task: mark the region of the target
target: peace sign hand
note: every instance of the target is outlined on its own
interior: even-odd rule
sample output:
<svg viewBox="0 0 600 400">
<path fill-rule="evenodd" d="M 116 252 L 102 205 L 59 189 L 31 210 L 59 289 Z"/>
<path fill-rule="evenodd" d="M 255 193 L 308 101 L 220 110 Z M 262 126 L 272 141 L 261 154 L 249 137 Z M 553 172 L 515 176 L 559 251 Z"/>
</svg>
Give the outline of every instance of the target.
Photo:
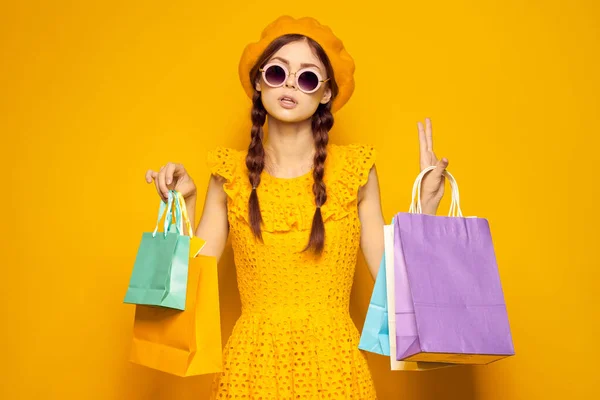
<svg viewBox="0 0 600 400">
<path fill-rule="evenodd" d="M 418 124 L 420 152 L 420 165 L 421 171 L 430 166 L 436 166 L 436 168 L 425 175 L 422 181 L 421 192 L 421 200 L 423 213 L 435 215 L 440 202 L 444 193 L 445 178 L 443 174 L 448 165 L 448 160 L 445 158 L 438 160 L 433 150 L 432 127 L 430 118 L 425 118 L 425 128 L 419 120 Z"/>
</svg>

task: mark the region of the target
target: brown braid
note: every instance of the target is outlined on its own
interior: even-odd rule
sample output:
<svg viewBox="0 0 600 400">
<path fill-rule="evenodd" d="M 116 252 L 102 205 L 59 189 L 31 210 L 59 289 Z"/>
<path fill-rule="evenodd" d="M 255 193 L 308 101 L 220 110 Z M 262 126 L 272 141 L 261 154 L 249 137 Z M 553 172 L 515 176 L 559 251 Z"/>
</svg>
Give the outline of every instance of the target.
<svg viewBox="0 0 600 400">
<path fill-rule="evenodd" d="M 303 250 L 313 249 L 316 254 L 321 254 L 323 250 L 325 241 L 325 230 L 324 223 L 321 212 L 321 208 L 327 200 L 326 184 L 323 182 L 325 161 L 327 156 L 327 146 L 329 139 L 329 132 L 333 126 L 334 120 L 331 110 L 331 102 L 320 105 L 312 118 L 312 125 L 313 135 L 315 142 L 315 150 L 313 174 L 314 181 L 313 190 L 315 197 L 316 210 L 313 219 L 310 237 L 307 247 Z"/>
<path fill-rule="evenodd" d="M 262 241 L 261 225 L 262 221 L 258 197 L 256 190 L 260 183 L 261 179 L 261 174 L 264 168 L 264 155 L 263 138 L 264 134 L 263 129 L 267 113 L 262 103 L 260 96 L 260 92 L 255 92 L 253 96 L 253 107 L 251 111 L 251 118 L 253 125 L 251 129 L 251 143 L 249 144 L 248 151 L 246 158 L 246 165 L 249 172 L 249 179 L 253 189 L 249 199 L 249 220 L 251 228 L 255 237 Z"/>
</svg>

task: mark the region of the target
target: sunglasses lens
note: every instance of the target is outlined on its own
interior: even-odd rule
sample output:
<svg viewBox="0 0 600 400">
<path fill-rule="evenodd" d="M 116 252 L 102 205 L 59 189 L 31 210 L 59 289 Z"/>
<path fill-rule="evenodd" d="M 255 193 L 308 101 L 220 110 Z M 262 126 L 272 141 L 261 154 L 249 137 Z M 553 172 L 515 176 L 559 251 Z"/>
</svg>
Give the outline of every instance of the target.
<svg viewBox="0 0 600 400">
<path fill-rule="evenodd" d="M 299 76 L 298 81 L 299 87 L 302 91 L 311 92 L 316 89 L 319 84 L 319 79 L 317 75 L 313 72 L 309 71 L 305 71 Z"/>
<path fill-rule="evenodd" d="M 268 84 L 276 86 L 281 85 L 285 80 L 286 75 L 285 71 L 282 67 L 275 65 L 271 65 L 265 72 L 265 78 Z"/>
</svg>

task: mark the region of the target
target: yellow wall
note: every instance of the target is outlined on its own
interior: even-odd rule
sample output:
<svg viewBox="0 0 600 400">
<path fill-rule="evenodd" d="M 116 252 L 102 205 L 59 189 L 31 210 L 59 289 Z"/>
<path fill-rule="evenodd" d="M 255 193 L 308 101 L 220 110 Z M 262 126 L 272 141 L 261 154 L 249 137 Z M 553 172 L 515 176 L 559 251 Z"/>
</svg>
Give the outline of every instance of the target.
<svg viewBox="0 0 600 400">
<path fill-rule="evenodd" d="M 158 201 L 153 188 L 143 183 L 144 170 L 173 160 L 185 163 L 202 191 L 207 186 L 206 150 L 217 145 L 245 148 L 249 134 L 248 102 L 237 80 L 237 62 L 243 46 L 279 14 L 311 15 L 333 27 L 357 61 L 355 96 L 337 116 L 332 142 L 371 142 L 379 148 L 379 168 L 386 219 L 408 208 L 410 189 L 418 168 L 417 120 L 432 116 L 437 152 L 451 160 L 449 169 L 460 183 L 463 211 L 490 219 L 518 356 L 484 367 L 449 369 L 426 373 L 390 373 L 383 357 L 369 356 L 381 399 L 509 399 L 592 398 L 597 395 L 598 324 L 598 202 L 599 88 L 599 5 L 591 0 L 368 2 L 368 9 L 350 8 L 347 1 L 261 1 L 228 2 L 131 2 L 4 2 L 0 7 L 0 105 L 2 216 L 2 306 L 0 399 L 203 399 L 210 377 L 179 379 L 127 363 L 134 307 L 121 304 L 141 232 L 152 228 Z M 227 338 L 239 309 L 230 247 L 220 268 L 223 334 Z M 361 258 L 353 299 L 353 316 L 361 327 L 372 284 Z"/>
</svg>

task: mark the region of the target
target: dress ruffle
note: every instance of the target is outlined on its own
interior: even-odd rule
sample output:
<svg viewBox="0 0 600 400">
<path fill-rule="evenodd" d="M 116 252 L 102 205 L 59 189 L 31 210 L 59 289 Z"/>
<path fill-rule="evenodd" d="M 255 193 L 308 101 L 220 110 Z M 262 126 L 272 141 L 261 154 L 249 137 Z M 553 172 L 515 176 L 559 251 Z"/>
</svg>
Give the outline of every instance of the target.
<svg viewBox="0 0 600 400">
<path fill-rule="evenodd" d="M 370 170 L 376 159 L 376 152 L 372 145 L 352 144 L 343 146 L 330 144 L 328 148 L 328 156 L 326 160 L 324 181 L 327 188 L 328 199 L 321 209 L 324 222 L 342 219 L 355 209 L 359 188 L 367 183 Z M 261 181 L 274 180 L 279 183 L 274 190 L 271 184 L 268 189 L 261 185 L 257 188 L 263 222 L 262 230 L 266 232 L 285 232 L 293 229 L 310 231 L 316 206 L 314 202 L 308 203 L 305 196 L 306 191 L 312 192 L 313 179 L 311 175 L 288 179 L 272 178 L 264 172 Z M 226 179 L 223 188 L 228 197 L 228 208 L 230 214 L 249 223 L 248 210 L 248 201 L 251 191 L 245 163 L 245 152 L 225 147 L 217 147 L 208 153 L 207 162 L 211 172 Z"/>
</svg>

